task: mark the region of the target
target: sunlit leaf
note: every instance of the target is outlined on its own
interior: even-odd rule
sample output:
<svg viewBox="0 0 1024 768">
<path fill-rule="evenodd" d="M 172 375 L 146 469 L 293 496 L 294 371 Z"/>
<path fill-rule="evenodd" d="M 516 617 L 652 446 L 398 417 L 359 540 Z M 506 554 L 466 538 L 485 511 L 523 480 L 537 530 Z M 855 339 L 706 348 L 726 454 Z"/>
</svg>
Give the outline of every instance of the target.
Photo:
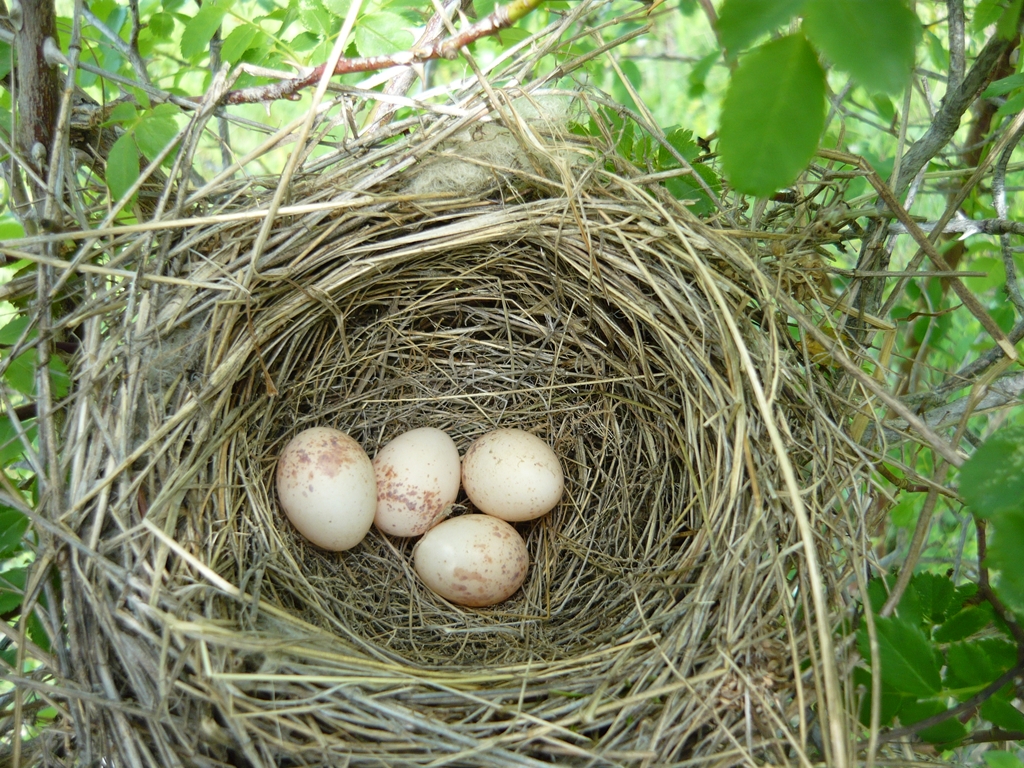
<svg viewBox="0 0 1024 768">
<path fill-rule="evenodd" d="M 136 145 L 131 135 L 126 133 L 115 142 L 108 154 L 106 172 L 106 182 L 114 199 L 120 201 L 139 177 L 139 157 Z"/>
<path fill-rule="evenodd" d="M 213 36 L 219 28 L 228 9 L 227 5 L 207 0 L 186 24 L 182 34 L 180 48 L 181 54 L 187 61 L 207 50 Z"/>
<path fill-rule="evenodd" d="M 987 750 L 981 755 L 989 768 L 1024 768 L 1024 764 L 1019 757 L 1013 753 L 1001 750 Z"/>
<path fill-rule="evenodd" d="M 35 387 L 35 366 L 36 354 L 35 350 L 27 350 L 10 361 L 4 374 L 4 378 L 9 385 L 20 393 L 32 397 Z"/>
<path fill-rule="evenodd" d="M 799 13 L 808 0 L 727 0 L 720 9 L 717 26 L 722 44 L 732 57 L 762 36 L 777 29 L 787 23 Z"/>
<path fill-rule="evenodd" d="M 12 345 L 18 342 L 31 320 L 27 315 L 18 315 L 3 326 L 0 330 L 0 345 Z M 32 338 L 35 334 L 33 333 L 25 338 Z"/>
<path fill-rule="evenodd" d="M 809 162 L 816 148 L 824 125 L 825 111 L 825 77 L 814 52 L 801 35 L 791 35 L 761 46 L 743 57 L 733 75 L 723 104 L 719 134 L 719 148 L 725 174 L 736 189 L 742 193 L 765 196 L 791 183 Z"/>
<path fill-rule="evenodd" d="M 361 56 L 368 57 L 390 54 L 407 48 L 412 45 L 414 39 L 407 20 L 398 14 L 390 12 L 378 12 L 368 14 L 360 18 L 354 34 L 355 44 Z"/>
<path fill-rule="evenodd" d="M 923 30 L 915 13 L 901 0 L 808 0 L 804 10 L 804 29 L 809 39 L 837 67 L 850 73 L 862 86 L 873 92 L 896 93 L 903 91 L 909 82 L 914 64 L 915 49 Z"/>
<path fill-rule="evenodd" d="M 138 147 L 148 160 L 152 161 L 167 145 L 173 141 L 178 132 L 178 127 L 173 118 L 161 116 L 155 113 L 142 118 L 135 129 L 135 137 Z"/>
<path fill-rule="evenodd" d="M 173 33 L 175 24 L 175 20 L 172 14 L 164 12 L 158 12 L 149 17 L 147 25 L 154 37 L 162 39 L 169 39 Z"/>
<path fill-rule="evenodd" d="M 333 33 L 337 17 L 326 8 L 320 0 L 299 0 L 299 20 L 306 29 L 322 37 L 329 36 Z"/>
<path fill-rule="evenodd" d="M 259 31 L 255 25 L 245 24 L 237 27 L 225 38 L 221 46 L 221 56 L 224 61 L 233 64 L 238 62 L 247 50 Z"/>
</svg>

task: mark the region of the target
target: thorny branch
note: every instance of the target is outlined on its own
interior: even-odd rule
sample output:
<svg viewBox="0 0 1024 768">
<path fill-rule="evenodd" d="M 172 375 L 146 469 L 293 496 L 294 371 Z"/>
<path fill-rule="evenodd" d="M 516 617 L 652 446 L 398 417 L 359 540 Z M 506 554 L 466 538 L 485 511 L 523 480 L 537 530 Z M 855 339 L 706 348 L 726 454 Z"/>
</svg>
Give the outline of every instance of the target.
<svg viewBox="0 0 1024 768">
<path fill-rule="evenodd" d="M 381 70 L 399 66 L 412 66 L 436 59 L 455 59 L 462 48 L 483 37 L 494 34 L 509 27 L 539 6 L 544 0 L 514 0 L 507 5 L 496 7 L 491 14 L 456 34 L 440 40 L 426 41 L 410 50 L 382 56 L 343 58 L 339 60 L 333 71 L 334 75 Z M 296 100 L 300 97 L 299 92 L 318 83 L 323 76 L 327 65 L 322 64 L 301 77 L 267 85 L 229 91 L 222 100 L 222 104 L 260 103 L 281 99 Z"/>
</svg>

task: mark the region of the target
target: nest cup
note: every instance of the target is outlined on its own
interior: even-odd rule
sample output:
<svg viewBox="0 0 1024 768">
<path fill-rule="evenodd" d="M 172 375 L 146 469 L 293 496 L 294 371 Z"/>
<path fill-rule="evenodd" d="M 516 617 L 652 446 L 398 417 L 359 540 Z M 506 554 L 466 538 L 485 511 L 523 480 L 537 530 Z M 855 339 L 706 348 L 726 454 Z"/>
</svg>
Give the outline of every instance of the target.
<svg viewBox="0 0 1024 768">
<path fill-rule="evenodd" d="M 197 226 L 168 249 L 167 264 L 188 265 L 190 280 L 180 286 L 156 285 L 127 309 L 111 310 L 108 329 L 131 310 L 135 322 L 95 340 L 101 353 L 79 372 L 79 383 L 109 408 L 76 406 L 69 437 L 93 448 L 83 480 L 71 485 L 73 524 L 86 545 L 67 568 L 84 587 L 68 616 L 79 679 L 105 691 L 81 704 L 74 732 L 83 760 L 106 755 L 134 765 L 654 765 L 803 750 L 805 707 L 820 698 L 820 681 L 793 672 L 811 655 L 814 623 L 792 596 L 806 585 L 793 503 L 779 468 L 794 467 L 806 506 L 832 533 L 813 542 L 828 559 L 854 479 L 866 471 L 835 425 L 827 383 L 792 347 L 772 298 L 773 282 L 744 248 L 701 223 L 639 175 L 616 174 L 612 147 L 547 138 L 499 110 L 489 120 L 443 118 L 390 153 L 396 158 L 416 156 L 421 164 L 379 182 L 379 169 L 354 152 L 332 170 L 298 181 L 294 197 L 322 210 L 282 215 L 254 260 L 262 218 Z M 551 444 L 565 469 L 566 493 L 553 514 L 518 526 L 532 562 L 525 585 L 509 601 L 487 609 L 460 608 L 427 591 L 411 570 L 412 542 L 372 533 L 353 551 L 330 554 L 305 542 L 282 515 L 272 483 L 277 455 L 295 432 L 318 424 L 343 429 L 371 453 L 407 429 L 431 425 L 447 431 L 463 451 L 476 436 L 500 426 L 529 430 Z M 434 140 L 451 123 L 462 131 L 501 124 L 523 149 L 490 168 L 487 182 L 456 199 L 410 191 L 418 168 L 457 159 L 457 147 Z M 782 454 L 772 441 L 766 414 L 786 440 Z M 751 710 L 766 724 L 750 739 Z"/>
</svg>

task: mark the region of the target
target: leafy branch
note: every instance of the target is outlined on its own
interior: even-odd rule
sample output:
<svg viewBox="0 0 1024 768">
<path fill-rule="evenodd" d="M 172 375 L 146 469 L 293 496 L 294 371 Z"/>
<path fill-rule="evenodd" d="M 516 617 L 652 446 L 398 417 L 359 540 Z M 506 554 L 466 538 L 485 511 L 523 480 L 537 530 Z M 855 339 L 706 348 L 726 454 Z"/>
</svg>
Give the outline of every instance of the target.
<svg viewBox="0 0 1024 768">
<path fill-rule="evenodd" d="M 380 56 L 340 58 L 333 70 L 333 75 L 375 71 L 402 66 L 413 66 L 437 59 L 455 59 L 463 48 L 483 37 L 495 34 L 511 26 L 537 8 L 545 0 L 514 0 L 509 4 L 497 7 L 488 16 L 455 34 L 437 41 L 427 41 L 409 50 Z M 328 67 L 326 63 L 315 67 L 303 76 L 266 85 L 228 91 L 220 101 L 224 104 L 262 103 L 282 99 L 295 100 L 299 98 L 299 92 L 316 84 L 323 78 Z"/>
</svg>

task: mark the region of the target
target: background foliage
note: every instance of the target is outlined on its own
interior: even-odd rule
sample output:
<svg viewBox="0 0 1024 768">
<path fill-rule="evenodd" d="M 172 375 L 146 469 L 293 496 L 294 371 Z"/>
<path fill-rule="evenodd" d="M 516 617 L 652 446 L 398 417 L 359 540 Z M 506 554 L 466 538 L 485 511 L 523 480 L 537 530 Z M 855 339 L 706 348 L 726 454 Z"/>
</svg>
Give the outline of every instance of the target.
<svg viewBox="0 0 1024 768">
<path fill-rule="evenodd" d="M 894 429 L 877 470 L 891 490 L 863 512 L 876 548 L 865 598 L 856 587 L 838 597 L 857 610 L 839 632 L 859 649 L 864 662 L 849 672 L 857 683 L 865 749 L 909 737 L 919 754 L 1000 768 L 1020 765 L 1024 660 L 1024 421 L 1018 407 L 1024 384 L 1017 361 L 1009 361 L 950 285 L 950 272 L 922 266 L 922 254 L 859 168 L 815 155 L 821 146 L 861 155 L 926 231 L 946 213 L 950 224 L 933 228 L 935 245 L 1012 347 L 1024 336 L 1024 306 L 1016 276 L 1022 265 L 1020 115 L 1024 105 L 1024 78 L 1019 57 L 1022 0 L 919 2 L 913 8 L 901 0 L 678 0 L 650 5 L 647 25 L 619 21 L 623 8 L 609 4 L 594 33 L 550 54 L 545 67 L 619 40 L 615 68 L 594 64 L 562 87 L 586 87 L 607 95 L 606 116 L 620 128 L 619 151 L 637 165 L 670 172 L 691 165 L 694 173 L 666 180 L 666 189 L 727 228 L 774 230 L 775 239 L 762 239 L 767 258 L 802 258 L 818 272 L 831 304 L 822 311 L 821 328 L 859 353 L 865 369 L 961 452 L 962 466 L 951 466 L 925 443 L 903 441 L 895 414 L 879 406 L 872 429 Z M 94 152 L 77 171 L 80 188 L 98 179 L 108 195 L 78 198 L 73 208 L 81 228 L 138 222 L 152 203 L 145 183 L 178 162 L 190 162 L 200 184 L 310 109 L 312 88 L 226 108 L 194 157 L 181 158 L 176 147 L 189 110 L 227 76 L 235 89 L 271 86 L 328 60 L 351 0 L 101 0 L 57 3 L 56 30 L 62 55 L 80 57 L 75 107 L 88 115 Z M 31 522 L 51 449 L 37 433 L 38 409 L 58 406 L 69 390 L 68 364 L 76 353 L 73 340 L 43 352 L 30 303 L 10 296 L 0 306 L 0 454 L 3 464 L 0 516 L 0 664 L 6 676 L 32 674 L 50 649 L 67 591 L 48 564 L 34 560 L 42 530 Z M 33 155 L 19 134 L 13 82 L 16 24 L 8 24 L 0 46 L 0 138 L 5 156 L 2 281 L 12 282 L 35 266 L 17 254 L 49 226 L 41 208 L 33 203 L 33 182 L 10 161 Z M 389 56 L 410 48 L 435 9 L 420 0 L 376 0 L 361 3 L 345 57 Z M 27 740 L 59 716 L 59 709 L 37 690 L 23 696 L 11 685 L 0 689 L 0 715 Z M 493 62 L 569 6 L 550 1 L 512 27 L 469 46 L 477 62 Z M 454 88 L 471 73 L 465 59 L 419 63 L 412 97 Z M 389 75 L 360 72 L 335 76 L 335 85 L 354 94 L 381 89 Z M 670 153 L 624 118 L 628 111 L 646 115 L 675 151 Z M 251 173 L 279 173 L 289 153 L 285 147 L 261 156 Z M 317 152 L 326 154 L 351 135 L 353 126 L 337 125 L 325 132 Z M 813 226 L 830 235 L 804 253 L 800 234 Z M 362 129 L 377 118 L 373 99 L 361 100 Z M 476 19 L 493 12 L 493 1 L 462 5 Z M 78 53 L 68 47 L 77 23 L 85 43 Z M 814 361 L 839 376 L 838 363 L 825 355 Z M 395 121 L 416 113 L 409 104 L 397 108 Z M 572 126 L 581 134 L 599 129 L 592 123 Z"/>
</svg>

